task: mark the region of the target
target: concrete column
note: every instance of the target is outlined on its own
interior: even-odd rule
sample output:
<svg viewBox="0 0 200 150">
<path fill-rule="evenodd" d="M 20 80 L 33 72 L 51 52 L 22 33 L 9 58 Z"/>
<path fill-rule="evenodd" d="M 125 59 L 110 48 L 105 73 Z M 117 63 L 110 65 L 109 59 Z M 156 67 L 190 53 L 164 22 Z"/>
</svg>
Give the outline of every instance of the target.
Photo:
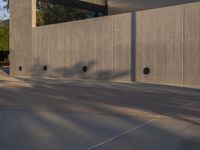
<svg viewBox="0 0 200 150">
<path fill-rule="evenodd" d="M 22 75 L 30 74 L 31 63 L 32 43 L 32 28 L 36 26 L 36 0 L 10 0 L 10 37 L 11 61 L 11 75 Z M 19 69 L 20 65 L 22 68 L 21 72 Z"/>
</svg>

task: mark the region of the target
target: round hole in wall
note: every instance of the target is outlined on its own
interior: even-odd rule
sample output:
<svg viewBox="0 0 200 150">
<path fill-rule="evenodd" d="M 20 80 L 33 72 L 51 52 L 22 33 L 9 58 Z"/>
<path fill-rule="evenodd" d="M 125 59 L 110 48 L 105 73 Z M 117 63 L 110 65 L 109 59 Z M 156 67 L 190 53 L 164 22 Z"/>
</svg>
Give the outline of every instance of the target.
<svg viewBox="0 0 200 150">
<path fill-rule="evenodd" d="M 18 70 L 19 68 L 19 71 L 22 71 L 23 67 L 22 69 L 22 66 L 19 66 Z"/>
<path fill-rule="evenodd" d="M 46 65 L 44 65 L 43 68 L 44 71 L 48 71 L 46 70 L 48 69 Z"/>
<path fill-rule="evenodd" d="M 87 72 L 87 70 L 88 70 L 86 66 L 83 66 L 82 69 L 83 72 Z"/>
<path fill-rule="evenodd" d="M 143 69 L 143 73 L 146 75 L 150 74 L 150 68 L 146 67 Z"/>
</svg>

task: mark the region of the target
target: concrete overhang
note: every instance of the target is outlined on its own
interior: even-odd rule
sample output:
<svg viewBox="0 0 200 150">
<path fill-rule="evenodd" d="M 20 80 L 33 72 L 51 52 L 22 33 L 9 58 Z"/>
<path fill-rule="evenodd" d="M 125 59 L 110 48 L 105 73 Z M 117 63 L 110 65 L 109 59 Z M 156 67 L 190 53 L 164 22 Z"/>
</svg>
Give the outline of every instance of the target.
<svg viewBox="0 0 200 150">
<path fill-rule="evenodd" d="M 69 6 L 77 8 L 91 11 L 101 13 L 106 14 L 108 13 L 107 0 L 51 0 L 51 2 L 55 4 L 59 4 L 67 6 Z"/>
<path fill-rule="evenodd" d="M 168 6 L 181 4 L 186 3 L 195 2 L 200 1 L 200 0 L 108 0 L 108 6 L 109 14 L 117 14 L 122 13 L 135 11 L 142 10 L 151 9 L 155 8 L 164 7 Z"/>
</svg>

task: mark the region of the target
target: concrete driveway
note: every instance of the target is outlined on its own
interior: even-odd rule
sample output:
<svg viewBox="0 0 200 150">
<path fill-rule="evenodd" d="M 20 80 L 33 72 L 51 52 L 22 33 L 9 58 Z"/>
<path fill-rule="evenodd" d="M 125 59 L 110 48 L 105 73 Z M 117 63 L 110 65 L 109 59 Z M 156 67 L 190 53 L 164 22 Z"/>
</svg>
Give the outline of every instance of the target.
<svg viewBox="0 0 200 150">
<path fill-rule="evenodd" d="M 47 79 L 0 76 L 0 150 L 199 150 L 200 146 L 200 89 L 190 88 L 133 83 L 116 83 L 59 79 Z"/>
</svg>

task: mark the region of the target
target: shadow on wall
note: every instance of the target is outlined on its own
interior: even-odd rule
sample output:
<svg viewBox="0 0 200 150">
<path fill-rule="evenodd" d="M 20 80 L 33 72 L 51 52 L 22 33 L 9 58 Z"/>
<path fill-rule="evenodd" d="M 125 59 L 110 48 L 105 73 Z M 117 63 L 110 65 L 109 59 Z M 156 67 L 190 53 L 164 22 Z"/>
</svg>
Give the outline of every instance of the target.
<svg viewBox="0 0 200 150">
<path fill-rule="evenodd" d="M 46 64 L 42 64 L 38 63 L 33 65 L 30 72 L 32 76 L 40 76 L 55 77 L 70 78 L 85 79 L 104 80 L 110 81 L 111 80 L 116 80 L 127 76 L 130 75 L 130 71 L 128 70 L 126 71 L 116 72 L 112 70 L 104 69 L 98 69 L 97 66 L 99 65 L 97 61 L 90 61 L 86 63 L 82 61 L 80 61 L 80 62 L 68 67 L 57 68 L 57 67 L 50 65 Z M 39 58 L 38 60 L 37 58 L 35 62 L 38 62 Z"/>
<path fill-rule="evenodd" d="M 136 72 L 140 70 L 135 69 L 137 68 L 137 64 L 136 60 L 137 62 L 136 53 L 136 35 L 137 37 L 136 32 L 136 12 L 133 12 L 131 18 L 131 81 L 135 81 L 135 83 L 137 79 L 136 78 Z"/>
</svg>

